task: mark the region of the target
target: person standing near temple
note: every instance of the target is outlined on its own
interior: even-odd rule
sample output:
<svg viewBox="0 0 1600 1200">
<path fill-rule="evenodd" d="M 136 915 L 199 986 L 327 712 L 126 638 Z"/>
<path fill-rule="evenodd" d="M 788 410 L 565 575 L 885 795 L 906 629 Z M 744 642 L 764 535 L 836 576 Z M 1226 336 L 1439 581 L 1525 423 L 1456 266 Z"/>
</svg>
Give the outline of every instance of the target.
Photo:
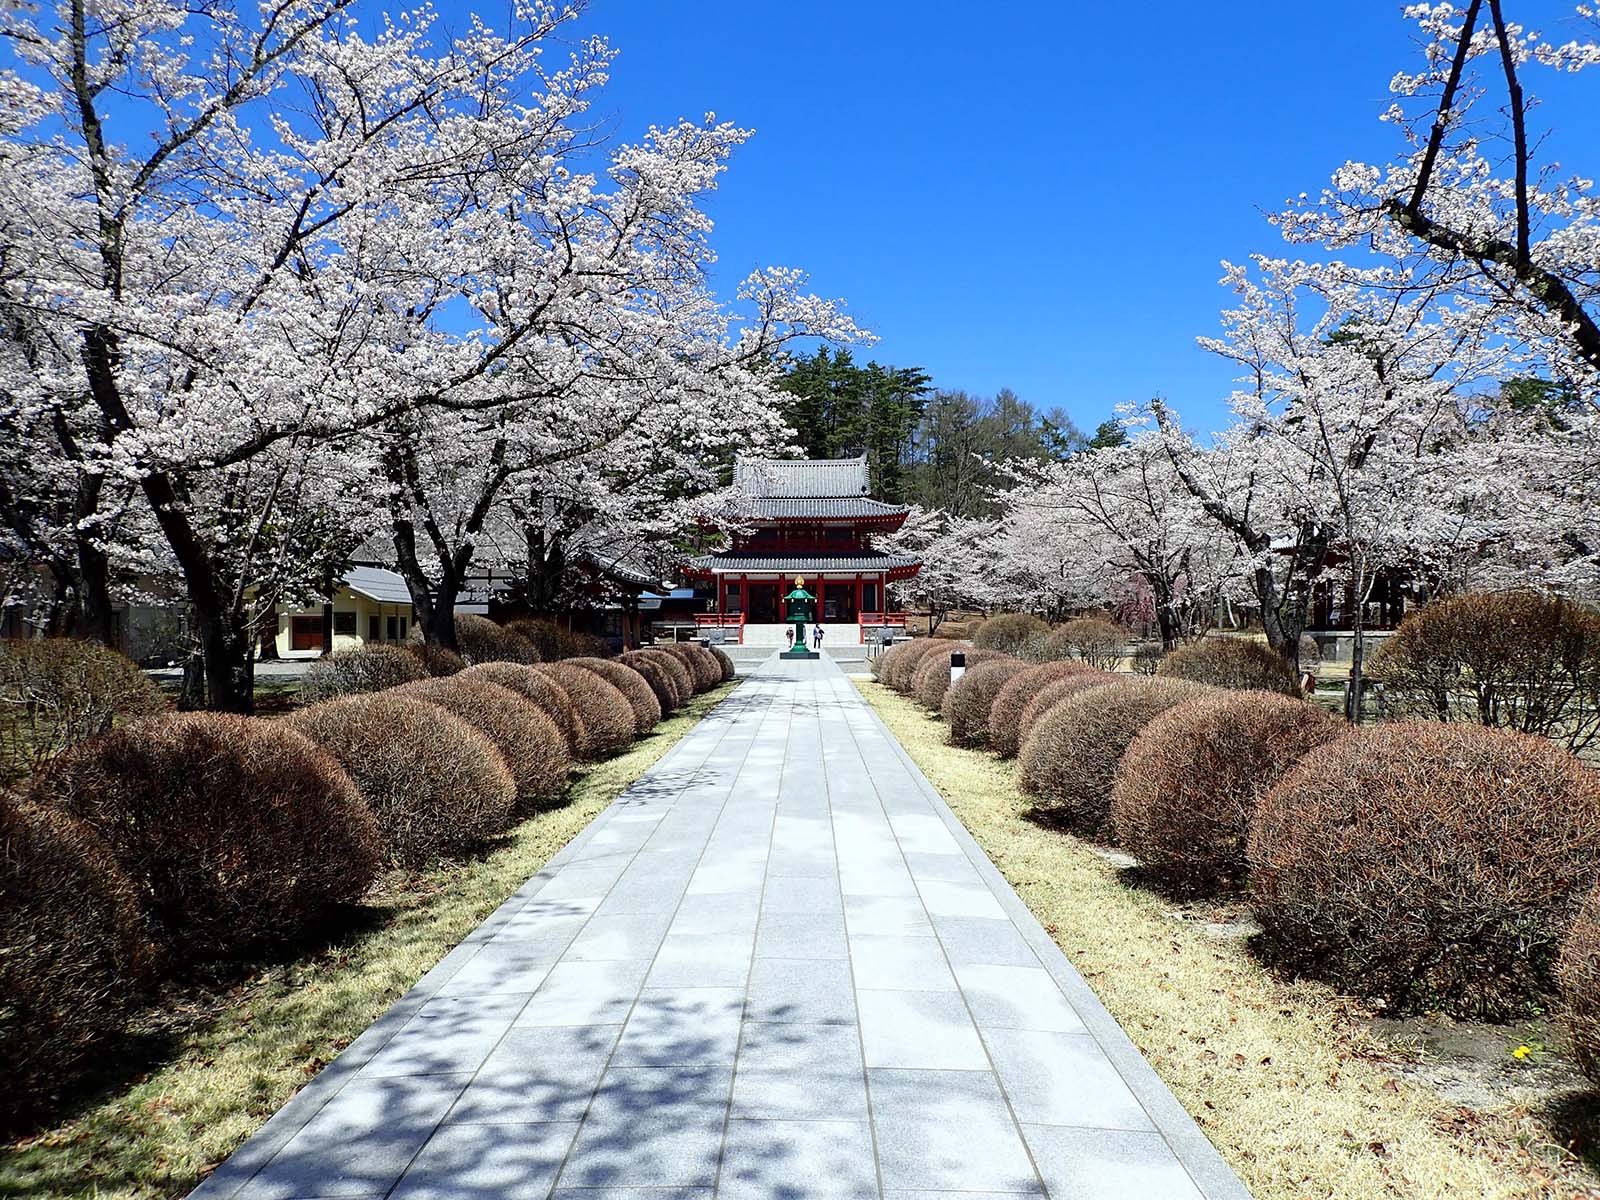
<svg viewBox="0 0 1600 1200">
<path fill-rule="evenodd" d="M 813 649 L 820 651 L 824 635 L 823 625 L 819 622 L 814 624 L 812 633 L 813 639 Z"/>
</svg>

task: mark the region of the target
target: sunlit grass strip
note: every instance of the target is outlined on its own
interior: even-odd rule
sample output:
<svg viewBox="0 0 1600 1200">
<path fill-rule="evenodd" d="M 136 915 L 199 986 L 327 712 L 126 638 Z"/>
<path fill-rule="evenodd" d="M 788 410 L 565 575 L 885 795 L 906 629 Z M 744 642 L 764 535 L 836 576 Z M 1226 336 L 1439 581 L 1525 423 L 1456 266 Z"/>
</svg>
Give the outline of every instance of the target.
<svg viewBox="0 0 1600 1200">
<path fill-rule="evenodd" d="M 1578 1195 L 1567 1183 L 1585 1173 L 1527 1118 L 1467 1116 L 1423 1088 L 1400 1079 L 1376 1057 L 1384 1052 L 1361 1025 L 1357 1006 L 1322 987 L 1285 983 L 1261 967 L 1241 945 L 1211 939 L 1196 925 L 1176 919 L 1163 899 L 1120 882 L 1118 869 L 1077 839 L 1024 821 L 1013 763 L 944 743 L 945 727 L 897 692 L 875 682 L 857 681 L 863 694 L 1258 1200 L 1308 1200 L 1313 1197 L 1410 1200 L 1463 1196 L 1493 1200 Z"/>
<path fill-rule="evenodd" d="M 381 916 L 374 926 L 309 958 L 265 969 L 220 998 L 215 1012 L 197 1019 L 166 1064 L 130 1088 L 87 1109 L 73 1119 L 26 1142 L 0 1148 L 0 1197 L 171 1197 L 184 1195 L 419 978 L 650 767 L 734 686 L 729 683 L 696 698 L 621 755 L 587 767 L 574 783 L 570 804 L 528 819 L 489 855 L 419 875 L 402 889 L 373 901 Z"/>
</svg>

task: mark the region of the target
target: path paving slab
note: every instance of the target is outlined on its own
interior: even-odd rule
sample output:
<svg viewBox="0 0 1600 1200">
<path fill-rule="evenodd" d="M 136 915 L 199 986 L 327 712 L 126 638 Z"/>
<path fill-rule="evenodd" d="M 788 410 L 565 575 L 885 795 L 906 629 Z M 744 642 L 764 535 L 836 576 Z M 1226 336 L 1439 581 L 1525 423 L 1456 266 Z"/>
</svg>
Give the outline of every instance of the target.
<svg viewBox="0 0 1600 1200">
<path fill-rule="evenodd" d="M 199 1200 L 768 1200 L 1046 1196 L 1061 1200 L 1249 1200 L 1246 1190 L 833 661 L 781 662 L 773 656 L 192 1193 Z"/>
</svg>

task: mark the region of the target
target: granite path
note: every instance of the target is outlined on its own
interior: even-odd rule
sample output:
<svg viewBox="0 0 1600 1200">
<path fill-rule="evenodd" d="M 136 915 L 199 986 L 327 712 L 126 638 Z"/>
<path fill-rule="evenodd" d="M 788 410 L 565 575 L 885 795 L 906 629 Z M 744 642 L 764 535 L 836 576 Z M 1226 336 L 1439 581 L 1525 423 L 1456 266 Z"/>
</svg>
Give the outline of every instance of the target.
<svg viewBox="0 0 1600 1200">
<path fill-rule="evenodd" d="M 306 1087 L 193 1194 L 206 1200 L 318 1200 L 337 1196 L 405 1200 L 696 1200 L 1045 1195 L 1062 1200 L 1247 1200 L 1247 1192 L 845 676 L 832 661 L 782 663 L 772 657 Z"/>
</svg>

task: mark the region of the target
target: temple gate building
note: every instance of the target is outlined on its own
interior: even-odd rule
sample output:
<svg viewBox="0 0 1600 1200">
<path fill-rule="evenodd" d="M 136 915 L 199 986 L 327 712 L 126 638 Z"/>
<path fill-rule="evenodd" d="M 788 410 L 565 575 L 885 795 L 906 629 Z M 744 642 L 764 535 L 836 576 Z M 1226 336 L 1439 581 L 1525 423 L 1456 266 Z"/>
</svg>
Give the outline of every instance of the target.
<svg viewBox="0 0 1600 1200">
<path fill-rule="evenodd" d="M 744 517 L 750 531 L 735 534 L 731 549 L 691 559 L 685 566 L 685 575 L 714 582 L 716 610 L 704 623 L 738 631 L 738 640 L 747 644 L 781 644 L 784 639 L 784 597 L 799 575 L 816 598 L 826 646 L 862 642 L 871 628 L 904 623 L 903 615 L 889 611 L 887 584 L 914 576 L 922 566 L 919 559 L 873 550 L 870 537 L 894 532 L 904 523 L 910 508 L 872 499 L 866 457 L 826 460 L 738 459 L 733 481 L 750 501 Z"/>
</svg>

